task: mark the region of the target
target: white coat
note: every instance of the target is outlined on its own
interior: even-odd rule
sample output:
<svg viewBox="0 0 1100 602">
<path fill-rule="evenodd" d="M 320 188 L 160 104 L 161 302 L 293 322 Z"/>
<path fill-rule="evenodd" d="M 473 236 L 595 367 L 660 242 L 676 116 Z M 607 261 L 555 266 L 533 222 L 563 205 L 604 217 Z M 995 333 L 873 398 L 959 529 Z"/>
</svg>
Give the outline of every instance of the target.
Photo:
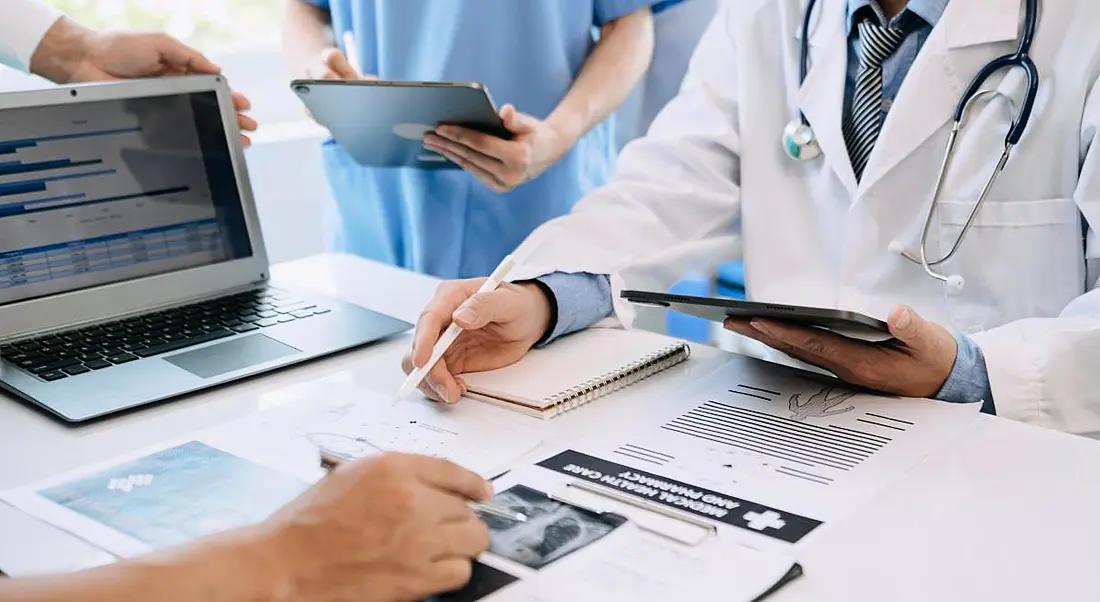
<svg viewBox="0 0 1100 602">
<path fill-rule="evenodd" d="M 1100 99 L 1096 85 L 1100 66 L 1100 2 L 1093 0 L 1044 1 L 1032 53 L 1042 77 L 1031 125 L 958 254 L 941 267 L 942 273 L 963 275 L 967 286 L 957 294 L 888 249 L 895 238 L 915 250 L 957 101 L 974 74 L 991 59 L 1014 50 L 1023 12 L 1023 0 L 953 0 L 924 46 L 893 104 L 862 180 L 857 185 L 840 128 L 846 68 L 845 0 L 823 0 L 810 40 L 812 66 L 807 81 L 798 86 L 798 56 L 803 0 L 740 0 L 725 3 L 700 43 L 681 94 L 661 112 L 648 136 L 626 147 L 613 182 L 581 201 L 572 213 L 537 230 L 516 254 L 528 257 L 525 277 L 553 270 L 612 274 L 617 318 L 629 324 L 632 312 L 617 298 L 621 288 L 663 289 L 692 267 L 744 253 L 748 294 L 755 300 L 849 309 L 884 318 L 897 303 L 908 303 L 926 318 L 971 335 L 983 350 L 998 415 L 1081 434 L 1100 435 L 1100 293 L 1097 289 L 1100 211 Z M 937 255 L 955 238 L 998 157 L 1025 80 L 1018 69 L 988 82 L 998 93 L 975 107 L 965 125 L 930 235 L 929 253 Z M 823 157 L 805 164 L 788 159 L 781 146 L 781 133 L 802 108 L 821 142 Z"/>
</svg>

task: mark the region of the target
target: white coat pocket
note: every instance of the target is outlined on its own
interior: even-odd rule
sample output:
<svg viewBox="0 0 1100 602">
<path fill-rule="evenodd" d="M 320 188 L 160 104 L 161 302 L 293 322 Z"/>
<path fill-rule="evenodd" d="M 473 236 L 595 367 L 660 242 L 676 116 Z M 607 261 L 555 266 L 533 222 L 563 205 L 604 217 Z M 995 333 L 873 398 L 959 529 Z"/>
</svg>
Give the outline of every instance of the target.
<svg viewBox="0 0 1100 602">
<path fill-rule="evenodd" d="M 1028 317 L 1056 317 L 1072 299 L 1082 294 L 1085 280 L 1084 245 L 1081 216 L 1072 198 L 1029 201 L 989 201 L 984 204 L 955 256 L 939 267 L 942 274 L 962 276 L 966 284 L 960 292 L 944 287 L 953 327 L 969 334 Z M 960 235 L 973 206 L 973 201 L 942 201 L 936 207 L 940 225 L 939 256 L 947 252 Z"/>
</svg>

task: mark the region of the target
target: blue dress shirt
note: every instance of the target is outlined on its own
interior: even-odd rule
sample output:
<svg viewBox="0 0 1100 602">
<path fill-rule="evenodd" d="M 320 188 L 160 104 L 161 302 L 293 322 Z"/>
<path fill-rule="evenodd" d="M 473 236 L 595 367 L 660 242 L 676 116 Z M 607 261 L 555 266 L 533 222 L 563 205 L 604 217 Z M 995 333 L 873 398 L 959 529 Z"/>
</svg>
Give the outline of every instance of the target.
<svg viewBox="0 0 1100 602">
<path fill-rule="evenodd" d="M 871 0 L 849 0 L 847 7 L 847 21 L 849 40 L 848 66 L 846 78 L 844 110 L 849 111 L 858 73 L 860 50 L 857 25 L 863 18 L 875 18 L 879 24 L 903 29 L 907 35 L 899 47 L 883 64 L 884 92 L 883 119 L 889 110 L 913 62 L 946 8 L 948 0 L 911 0 L 906 8 L 887 24 L 878 3 Z M 586 327 L 610 315 L 613 311 L 608 278 L 604 275 L 554 273 L 539 279 L 553 294 L 557 318 L 545 340 L 549 341 Z M 982 412 L 995 414 L 990 384 L 983 354 L 977 344 L 965 333 L 956 333 L 957 357 L 950 375 L 935 398 L 943 401 L 963 403 L 983 402 Z"/>
</svg>

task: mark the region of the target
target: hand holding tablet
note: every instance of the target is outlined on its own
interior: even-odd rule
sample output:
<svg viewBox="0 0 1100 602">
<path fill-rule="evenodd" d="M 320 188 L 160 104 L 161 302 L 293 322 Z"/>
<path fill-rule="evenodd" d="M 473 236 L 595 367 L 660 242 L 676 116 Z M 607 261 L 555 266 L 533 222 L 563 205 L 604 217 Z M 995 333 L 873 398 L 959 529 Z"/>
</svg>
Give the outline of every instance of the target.
<svg viewBox="0 0 1100 602">
<path fill-rule="evenodd" d="M 631 303 L 663 307 L 682 313 L 721 323 L 730 318 L 749 320 L 756 318 L 763 318 L 824 329 L 846 337 L 868 342 L 880 343 L 894 340 L 886 322 L 850 311 L 753 302 L 730 299 L 687 296 L 643 291 L 625 290 L 620 295 Z"/>
<path fill-rule="evenodd" d="M 291 82 L 291 87 L 318 122 L 329 130 L 333 137 L 359 164 L 375 167 L 412 167 L 422 169 L 459 169 L 457 165 L 442 155 L 424 148 L 423 136 L 441 125 L 457 125 L 507 140 L 512 138 L 486 88 L 478 83 L 450 82 L 415 82 L 360 79 L 313 80 L 302 79 Z"/>
</svg>

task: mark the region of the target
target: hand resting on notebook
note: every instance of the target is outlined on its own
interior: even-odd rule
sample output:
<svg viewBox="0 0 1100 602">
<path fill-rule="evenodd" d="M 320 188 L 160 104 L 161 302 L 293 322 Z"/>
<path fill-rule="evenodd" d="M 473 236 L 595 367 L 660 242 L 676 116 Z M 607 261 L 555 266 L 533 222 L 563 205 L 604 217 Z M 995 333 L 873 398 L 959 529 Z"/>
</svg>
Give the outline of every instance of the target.
<svg viewBox="0 0 1100 602">
<path fill-rule="evenodd" d="M 465 330 L 420 385 L 421 391 L 430 398 L 447 403 L 457 403 L 467 390 L 460 374 L 490 370 L 510 365 L 522 358 L 545 334 L 550 324 L 552 308 L 549 299 L 536 284 L 503 284 L 493 292 L 474 296 L 485 278 L 444 282 L 418 320 L 413 348 L 403 361 L 403 369 L 408 373 L 427 362 L 438 339 L 453 320 Z"/>
</svg>

